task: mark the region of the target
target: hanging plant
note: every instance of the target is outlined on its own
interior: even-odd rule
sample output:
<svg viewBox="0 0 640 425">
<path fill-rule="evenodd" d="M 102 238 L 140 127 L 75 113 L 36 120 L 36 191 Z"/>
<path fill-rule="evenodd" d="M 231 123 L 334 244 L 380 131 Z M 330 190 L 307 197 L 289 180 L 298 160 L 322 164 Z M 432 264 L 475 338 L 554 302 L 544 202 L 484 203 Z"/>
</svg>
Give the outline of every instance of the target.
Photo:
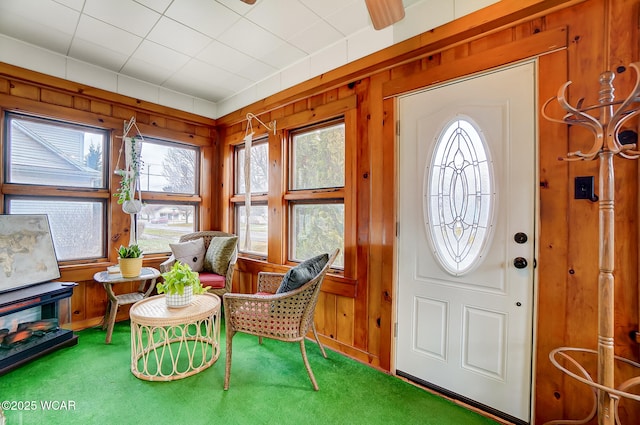
<svg viewBox="0 0 640 425">
<path fill-rule="evenodd" d="M 140 157 L 142 145 L 142 139 L 137 137 L 124 137 L 125 169 L 119 169 L 114 172 L 121 177 L 120 185 L 114 194 L 117 199 L 118 204 L 122 205 L 125 212 L 131 214 L 135 214 L 140 212 L 142 208 L 142 203 L 140 199 L 135 199 L 135 195 L 139 182 L 140 171 L 142 164 Z"/>
</svg>

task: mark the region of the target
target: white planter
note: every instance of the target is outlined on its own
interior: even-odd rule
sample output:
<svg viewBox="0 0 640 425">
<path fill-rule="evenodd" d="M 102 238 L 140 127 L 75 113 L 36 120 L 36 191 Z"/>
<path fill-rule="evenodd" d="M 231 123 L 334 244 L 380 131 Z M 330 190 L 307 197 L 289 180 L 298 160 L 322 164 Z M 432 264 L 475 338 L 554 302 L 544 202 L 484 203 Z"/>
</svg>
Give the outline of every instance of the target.
<svg viewBox="0 0 640 425">
<path fill-rule="evenodd" d="M 184 288 L 184 295 L 176 294 L 166 294 L 165 297 L 167 307 L 172 308 L 180 308 L 188 306 L 192 302 L 193 298 L 193 286 L 188 286 Z"/>
</svg>

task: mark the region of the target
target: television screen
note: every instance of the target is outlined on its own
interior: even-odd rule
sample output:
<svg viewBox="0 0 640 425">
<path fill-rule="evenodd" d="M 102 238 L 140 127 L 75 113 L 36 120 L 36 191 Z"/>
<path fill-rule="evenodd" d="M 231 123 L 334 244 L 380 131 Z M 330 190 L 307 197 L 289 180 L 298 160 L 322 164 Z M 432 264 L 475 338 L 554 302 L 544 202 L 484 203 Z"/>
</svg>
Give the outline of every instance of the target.
<svg viewBox="0 0 640 425">
<path fill-rule="evenodd" d="M 0 215 L 0 293 L 31 285 L 61 278 L 49 225 L 48 217 L 44 215 L 17 215 Z"/>
</svg>

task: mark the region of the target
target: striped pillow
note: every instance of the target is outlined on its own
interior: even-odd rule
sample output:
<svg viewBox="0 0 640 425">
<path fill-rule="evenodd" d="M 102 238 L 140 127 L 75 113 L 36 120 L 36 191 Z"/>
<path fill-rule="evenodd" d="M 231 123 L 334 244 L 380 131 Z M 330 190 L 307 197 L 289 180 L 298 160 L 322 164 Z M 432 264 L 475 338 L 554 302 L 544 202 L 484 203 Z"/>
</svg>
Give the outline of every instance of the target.
<svg viewBox="0 0 640 425">
<path fill-rule="evenodd" d="M 213 237 L 205 255 L 203 270 L 206 271 L 212 272 L 219 275 L 226 275 L 227 270 L 237 244 L 237 236 L 223 237 Z"/>
</svg>

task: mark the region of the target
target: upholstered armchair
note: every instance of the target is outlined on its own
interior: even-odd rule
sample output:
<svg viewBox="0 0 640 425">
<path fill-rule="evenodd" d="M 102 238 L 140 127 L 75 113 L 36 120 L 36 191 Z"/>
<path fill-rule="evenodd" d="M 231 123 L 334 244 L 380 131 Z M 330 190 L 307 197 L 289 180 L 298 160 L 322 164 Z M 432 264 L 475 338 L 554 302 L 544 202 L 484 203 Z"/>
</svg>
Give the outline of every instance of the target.
<svg viewBox="0 0 640 425">
<path fill-rule="evenodd" d="M 237 257 L 237 235 L 219 231 L 201 231 L 181 236 L 178 244 L 170 244 L 173 252 L 169 258 L 159 266 L 161 273 L 169 271 L 177 258 L 176 252 L 181 248 L 202 239 L 201 245 L 204 248 L 200 248 L 196 254 L 191 246 L 189 252 L 186 261 L 194 270 L 199 272 L 200 280 L 203 286 L 210 286 L 209 292 L 213 293 L 221 297 L 226 293 L 231 291 L 233 274 Z M 193 267 L 197 263 L 200 267 Z"/>
<path fill-rule="evenodd" d="M 258 336 L 261 344 L 263 337 L 289 342 L 299 342 L 303 361 L 314 390 L 318 391 L 318 386 L 307 357 L 305 346 L 306 335 L 311 329 L 323 356 L 327 357 L 316 331 L 314 320 L 314 313 L 323 280 L 339 252 L 338 248 L 330 255 L 324 254 L 305 261 L 284 274 L 262 272 L 258 274 L 258 292 L 254 294 L 227 293 L 223 296 L 226 334 L 226 356 L 224 389 L 228 390 L 231 370 L 232 340 L 235 333 L 240 332 Z"/>
</svg>

